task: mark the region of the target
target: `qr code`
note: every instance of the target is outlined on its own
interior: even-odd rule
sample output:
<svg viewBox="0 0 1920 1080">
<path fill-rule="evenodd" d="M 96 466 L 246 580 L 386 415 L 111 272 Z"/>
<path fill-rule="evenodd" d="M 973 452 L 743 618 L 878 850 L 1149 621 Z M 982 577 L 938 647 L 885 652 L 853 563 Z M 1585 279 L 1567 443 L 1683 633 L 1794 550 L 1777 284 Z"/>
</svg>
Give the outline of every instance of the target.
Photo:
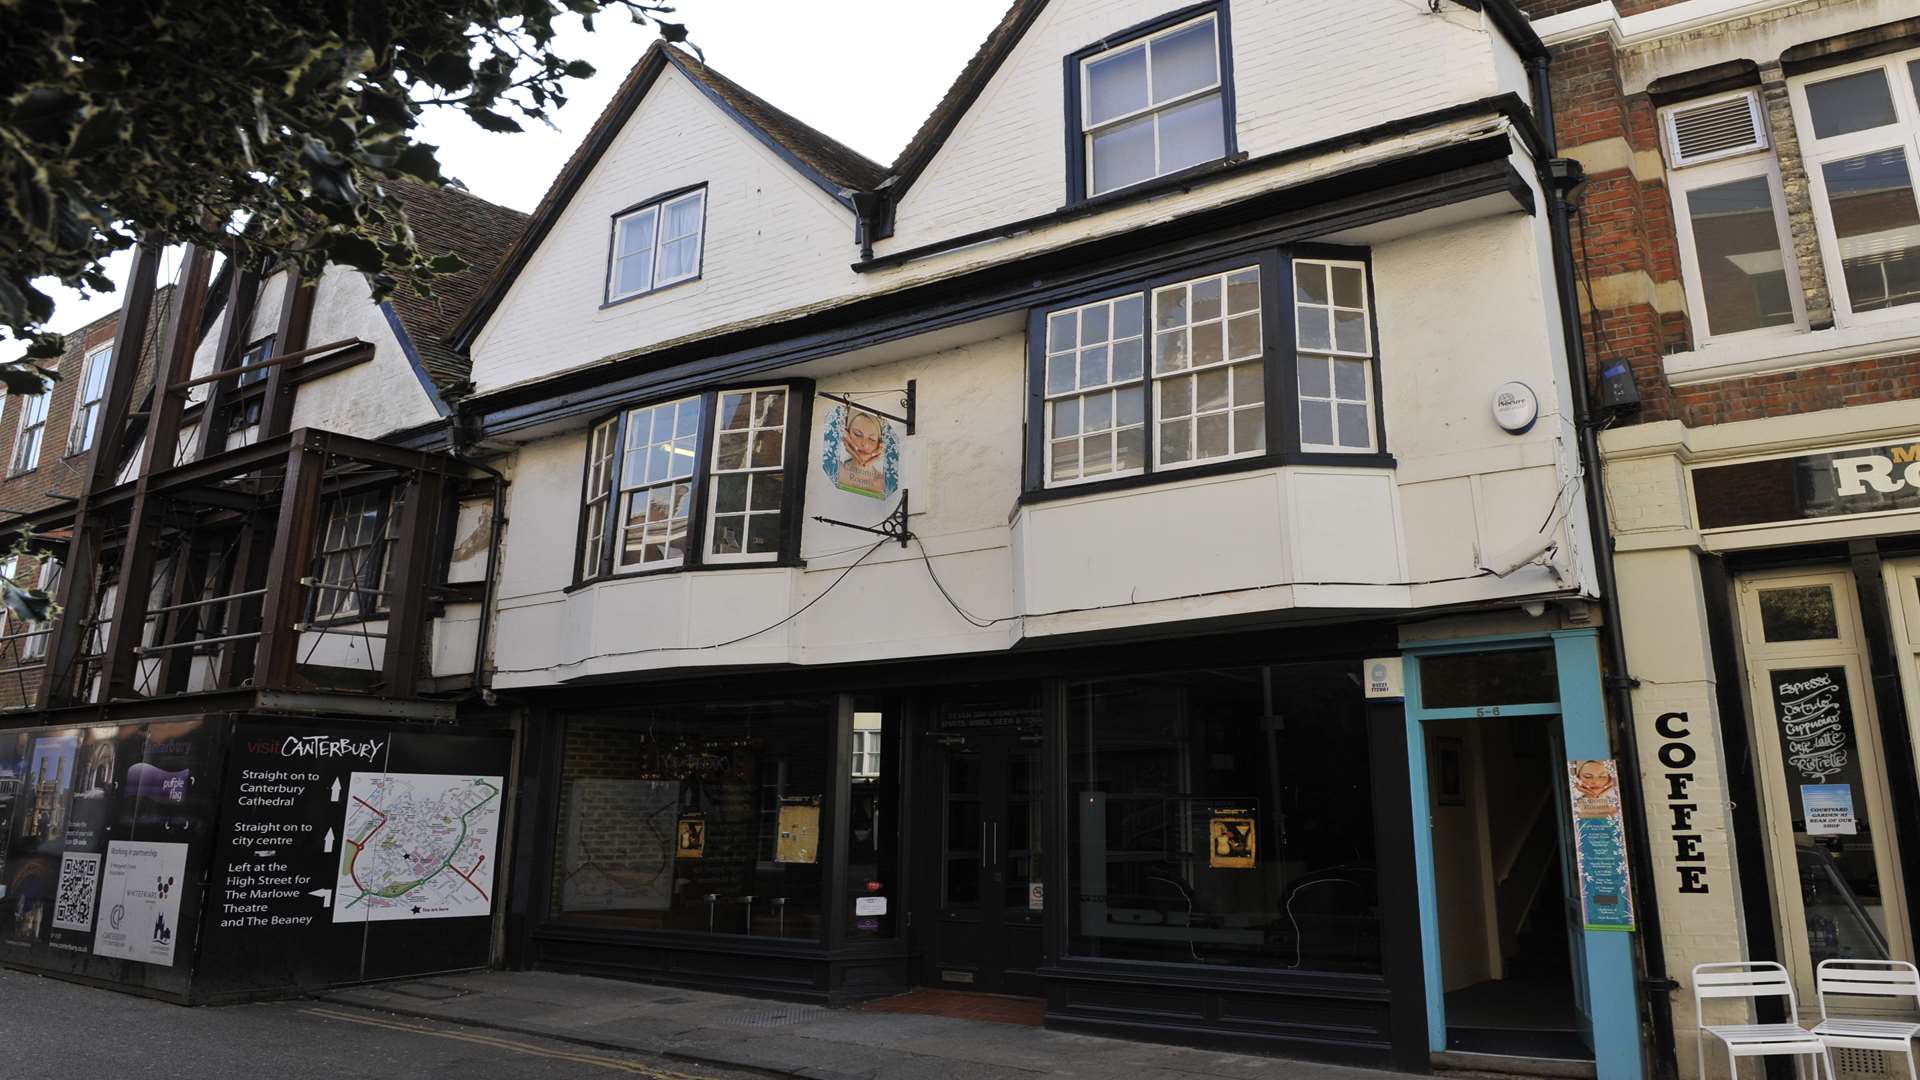
<svg viewBox="0 0 1920 1080">
<path fill-rule="evenodd" d="M 80 931 L 91 931 L 94 924 L 97 886 L 102 857 L 98 854 L 67 852 L 63 856 L 52 922 L 56 928 Z"/>
</svg>

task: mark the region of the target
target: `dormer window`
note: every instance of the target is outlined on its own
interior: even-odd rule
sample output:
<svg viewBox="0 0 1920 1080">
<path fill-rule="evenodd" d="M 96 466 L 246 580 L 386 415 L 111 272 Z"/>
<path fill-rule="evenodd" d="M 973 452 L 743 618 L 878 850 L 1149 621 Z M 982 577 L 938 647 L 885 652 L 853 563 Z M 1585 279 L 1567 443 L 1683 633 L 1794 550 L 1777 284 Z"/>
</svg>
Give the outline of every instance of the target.
<svg viewBox="0 0 1920 1080">
<path fill-rule="evenodd" d="M 704 186 L 659 197 L 614 216 L 607 294 L 608 303 L 627 299 L 701 276 L 706 190 Z"/>
<path fill-rule="evenodd" d="M 1072 197 L 1098 196 L 1226 157 L 1232 150 L 1229 72 L 1222 13 L 1217 8 L 1194 18 L 1190 12 L 1151 23 L 1120 39 L 1100 42 L 1069 58 L 1076 101 L 1070 103 L 1070 116 L 1077 130 Z"/>
</svg>

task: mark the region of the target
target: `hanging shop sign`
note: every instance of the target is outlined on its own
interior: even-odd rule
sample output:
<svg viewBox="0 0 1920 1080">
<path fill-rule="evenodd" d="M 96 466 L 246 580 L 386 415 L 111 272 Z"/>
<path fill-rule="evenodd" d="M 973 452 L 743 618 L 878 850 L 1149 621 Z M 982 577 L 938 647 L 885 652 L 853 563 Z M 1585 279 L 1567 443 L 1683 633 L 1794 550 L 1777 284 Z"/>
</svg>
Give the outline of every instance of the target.
<svg viewBox="0 0 1920 1080">
<path fill-rule="evenodd" d="M 1616 763 L 1610 759 L 1569 760 L 1568 777 L 1584 928 L 1597 931 L 1630 931 L 1635 929 L 1626 853 L 1625 833 Z"/>
<path fill-rule="evenodd" d="M 1873 446 L 1726 464 L 1697 466 L 1691 470 L 1691 481 L 1701 529 L 1714 529 L 1780 523 L 1892 511 L 1920 509 L 1920 441 Z"/>
<path fill-rule="evenodd" d="M 822 439 L 821 466 L 823 472 L 837 490 L 878 500 L 892 496 L 900 487 L 900 436 L 895 421 L 883 413 L 849 403 L 835 404 L 827 415 Z"/>
</svg>

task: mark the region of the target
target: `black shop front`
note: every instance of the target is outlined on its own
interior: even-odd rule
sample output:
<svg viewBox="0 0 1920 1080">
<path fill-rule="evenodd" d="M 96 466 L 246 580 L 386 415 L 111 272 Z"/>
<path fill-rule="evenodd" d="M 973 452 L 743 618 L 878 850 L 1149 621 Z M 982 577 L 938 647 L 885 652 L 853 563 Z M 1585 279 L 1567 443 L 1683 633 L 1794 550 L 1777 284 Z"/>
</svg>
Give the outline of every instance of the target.
<svg viewBox="0 0 1920 1080">
<path fill-rule="evenodd" d="M 1359 676 L 1379 633 L 1320 631 L 1316 641 L 1277 633 L 964 663 L 728 677 L 725 698 L 707 680 L 573 691 L 538 710 L 528 723 L 526 813 L 507 946 L 515 964 L 844 1006 L 927 987 L 1045 999 L 1047 1026 L 1385 1064 L 1425 1063 L 1425 1020 L 1414 895 L 1404 714 L 1398 702 L 1366 701 Z"/>
</svg>

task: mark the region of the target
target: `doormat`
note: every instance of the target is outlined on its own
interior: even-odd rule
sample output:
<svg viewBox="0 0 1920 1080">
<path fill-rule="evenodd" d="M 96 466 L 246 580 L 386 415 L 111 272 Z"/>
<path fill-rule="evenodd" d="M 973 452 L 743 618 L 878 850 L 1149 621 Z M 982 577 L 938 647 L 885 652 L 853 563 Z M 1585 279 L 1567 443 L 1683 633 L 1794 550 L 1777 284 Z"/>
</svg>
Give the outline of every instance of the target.
<svg viewBox="0 0 1920 1080">
<path fill-rule="evenodd" d="M 855 1008 L 864 1011 L 924 1015 L 1035 1027 L 1042 1027 L 1045 1011 L 1045 999 L 964 992 L 930 988 L 918 988 L 907 993 L 866 1003 Z"/>
</svg>

